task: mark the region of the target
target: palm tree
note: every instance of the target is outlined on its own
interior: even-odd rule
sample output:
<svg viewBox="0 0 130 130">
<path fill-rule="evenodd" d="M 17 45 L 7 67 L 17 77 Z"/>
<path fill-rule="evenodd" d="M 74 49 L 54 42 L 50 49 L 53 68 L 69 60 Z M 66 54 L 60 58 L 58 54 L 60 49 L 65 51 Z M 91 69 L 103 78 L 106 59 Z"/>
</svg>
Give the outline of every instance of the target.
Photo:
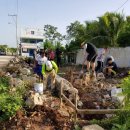
<svg viewBox="0 0 130 130">
<path fill-rule="evenodd" d="M 105 38 L 110 42 L 110 46 L 118 46 L 117 42 L 118 36 L 120 32 L 123 27 L 124 23 L 124 16 L 123 14 L 115 13 L 105 13 L 105 15 L 101 17 L 99 17 L 99 23 L 100 27 L 104 32 L 105 35 L 98 37 L 101 38 Z"/>
<path fill-rule="evenodd" d="M 89 41 L 93 43 L 97 46 L 99 47 L 104 46 L 118 46 L 117 42 L 118 36 L 124 24 L 124 17 L 123 15 L 118 13 L 119 14 L 115 13 L 105 13 L 103 16 L 99 17 L 98 16 L 98 21 L 94 21 L 88 22 L 87 20 L 86 25 L 85 36 L 88 42 Z"/>
</svg>

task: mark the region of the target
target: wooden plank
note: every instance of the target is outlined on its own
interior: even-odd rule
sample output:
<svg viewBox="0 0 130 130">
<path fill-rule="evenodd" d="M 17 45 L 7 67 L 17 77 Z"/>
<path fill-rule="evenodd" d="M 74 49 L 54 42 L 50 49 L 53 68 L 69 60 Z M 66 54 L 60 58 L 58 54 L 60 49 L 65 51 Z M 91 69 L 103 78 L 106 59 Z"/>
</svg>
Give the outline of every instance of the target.
<svg viewBox="0 0 130 130">
<path fill-rule="evenodd" d="M 71 108 L 76 109 L 75 105 L 63 94 L 62 93 L 62 98 L 66 101 L 69 106 L 70 104 L 70 107 L 73 107 Z"/>
<path fill-rule="evenodd" d="M 122 110 L 120 109 L 77 109 L 77 112 L 80 114 L 115 114 L 120 111 Z"/>
</svg>

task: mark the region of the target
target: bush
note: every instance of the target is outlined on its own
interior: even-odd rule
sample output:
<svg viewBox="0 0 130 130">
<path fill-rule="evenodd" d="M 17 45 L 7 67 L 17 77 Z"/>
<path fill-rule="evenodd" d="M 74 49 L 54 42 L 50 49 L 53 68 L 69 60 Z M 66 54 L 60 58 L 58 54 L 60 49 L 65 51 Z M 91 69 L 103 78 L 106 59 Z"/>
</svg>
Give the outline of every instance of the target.
<svg viewBox="0 0 130 130">
<path fill-rule="evenodd" d="M 1 117 L 0 115 L 0 120 L 4 120 L 8 119 L 12 116 L 15 115 L 16 111 L 21 108 L 23 103 L 22 96 L 23 92 L 22 94 L 21 89 L 17 89 L 15 93 L 10 91 L 9 80 L 7 77 L 0 77 L 0 111 Z"/>
<path fill-rule="evenodd" d="M 130 76 L 129 76 L 125 78 L 124 78 L 119 86 L 123 89 L 122 95 L 126 96 L 125 97 L 124 102 L 124 108 L 126 109 L 130 109 Z"/>
</svg>

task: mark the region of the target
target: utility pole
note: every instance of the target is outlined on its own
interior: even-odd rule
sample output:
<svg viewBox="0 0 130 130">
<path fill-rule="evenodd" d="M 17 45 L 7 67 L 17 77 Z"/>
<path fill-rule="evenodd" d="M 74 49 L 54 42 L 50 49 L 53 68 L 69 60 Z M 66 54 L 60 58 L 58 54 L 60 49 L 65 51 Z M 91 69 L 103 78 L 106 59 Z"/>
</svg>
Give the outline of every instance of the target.
<svg viewBox="0 0 130 130">
<path fill-rule="evenodd" d="M 17 51 L 17 55 L 19 55 L 19 47 L 18 34 L 18 0 L 16 0 L 16 14 L 8 14 L 8 16 L 12 17 L 13 20 L 15 25 L 16 31 L 16 43 Z"/>
<path fill-rule="evenodd" d="M 17 14 L 8 14 L 8 16 L 12 17 L 13 20 L 15 24 L 16 32 L 16 40 L 17 52 L 17 56 L 19 54 L 19 50 L 18 37 L 18 29 L 17 16 L 18 18 Z"/>
</svg>

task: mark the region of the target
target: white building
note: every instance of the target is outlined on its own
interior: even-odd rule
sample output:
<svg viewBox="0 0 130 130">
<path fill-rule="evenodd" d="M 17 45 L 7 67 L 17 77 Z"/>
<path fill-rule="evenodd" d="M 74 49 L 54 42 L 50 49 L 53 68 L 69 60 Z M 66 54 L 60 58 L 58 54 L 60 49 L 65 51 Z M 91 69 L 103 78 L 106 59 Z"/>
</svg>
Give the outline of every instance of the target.
<svg viewBox="0 0 130 130">
<path fill-rule="evenodd" d="M 43 37 L 44 39 L 43 34 L 44 30 L 43 29 L 39 29 L 25 28 L 27 29 L 23 29 L 21 30 L 20 39 L 20 53 L 22 56 L 31 57 L 33 56 L 34 52 L 34 50 L 38 49 L 39 44 L 42 44 L 43 42 Z"/>
</svg>

